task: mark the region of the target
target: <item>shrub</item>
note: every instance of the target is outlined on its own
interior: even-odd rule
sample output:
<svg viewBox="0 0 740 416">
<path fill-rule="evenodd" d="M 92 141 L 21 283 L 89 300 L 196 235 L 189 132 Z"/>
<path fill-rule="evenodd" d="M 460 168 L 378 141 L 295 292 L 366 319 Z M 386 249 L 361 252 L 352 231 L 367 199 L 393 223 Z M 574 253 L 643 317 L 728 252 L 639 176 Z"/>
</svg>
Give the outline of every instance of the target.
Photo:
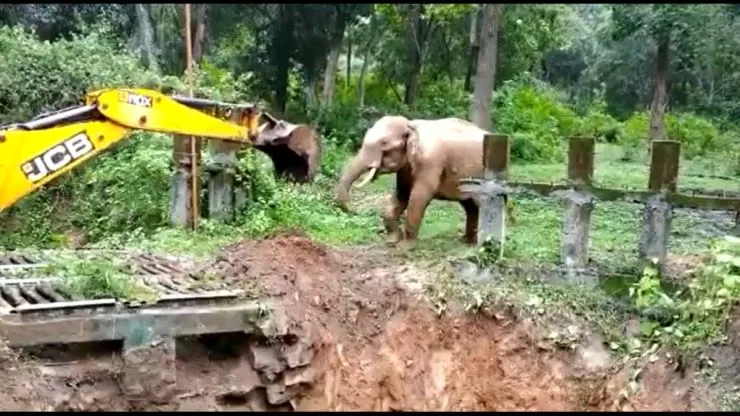
<svg viewBox="0 0 740 416">
<path fill-rule="evenodd" d="M 667 139 L 680 141 L 682 145 L 682 155 L 687 158 L 692 158 L 705 155 L 720 148 L 727 141 L 722 138 L 722 134 L 712 122 L 704 118 L 688 113 L 677 113 L 673 114 L 666 114 L 665 118 L 666 132 Z M 628 119 L 623 124 L 622 144 L 628 147 L 635 148 L 647 143 L 649 139 L 649 111 L 636 112 Z"/>
<path fill-rule="evenodd" d="M 465 91 L 461 82 L 450 82 L 446 80 L 423 86 L 425 87 L 417 101 L 415 113 L 421 118 L 439 118 L 456 117 L 467 120 L 471 101 L 471 95 Z"/>
<path fill-rule="evenodd" d="M 512 157 L 522 160 L 542 162 L 560 160 L 563 156 L 562 139 L 575 133 L 580 129 L 580 121 L 574 111 L 558 101 L 556 92 L 552 88 L 538 83 L 528 78 L 524 77 L 519 79 L 505 82 L 495 95 L 494 124 L 498 132 L 513 135 L 512 150 Z"/>
<path fill-rule="evenodd" d="M 649 131 L 649 117 L 647 112 L 644 111 L 640 112 L 636 112 L 623 123 L 622 134 L 622 142 L 625 146 L 633 148 L 638 147 L 641 143 L 645 143 L 648 139 Z"/>
<path fill-rule="evenodd" d="M 589 108 L 582 120 L 579 133 L 588 136 L 594 137 L 598 142 L 617 143 L 622 140 L 622 124 L 610 115 L 606 113 L 606 103 L 602 102 L 597 102 Z"/>
<path fill-rule="evenodd" d="M 26 121 L 41 112 L 51 111 L 78 104 L 86 91 L 108 87 L 159 84 L 160 80 L 140 66 L 136 57 L 128 52 L 102 28 L 85 35 L 75 35 L 69 40 L 61 40 L 53 42 L 40 42 L 33 33 L 20 27 L 1 27 L 0 32 L 0 53 L 3 57 L 4 67 L 0 75 L 0 123 Z"/>
<path fill-rule="evenodd" d="M 666 123 L 668 139 L 681 141 L 682 145 L 682 154 L 689 158 L 705 155 L 709 151 L 715 150 L 720 134 L 719 130 L 708 120 L 690 113 L 666 114 Z"/>
</svg>

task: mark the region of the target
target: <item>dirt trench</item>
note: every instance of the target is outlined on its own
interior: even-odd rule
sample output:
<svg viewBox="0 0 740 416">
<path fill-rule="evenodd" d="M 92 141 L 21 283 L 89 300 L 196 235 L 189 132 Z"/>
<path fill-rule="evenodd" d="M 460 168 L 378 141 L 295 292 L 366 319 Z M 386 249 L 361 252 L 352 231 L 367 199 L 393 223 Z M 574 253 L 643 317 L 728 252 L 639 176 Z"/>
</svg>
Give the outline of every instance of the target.
<svg viewBox="0 0 740 416">
<path fill-rule="evenodd" d="M 610 356 L 598 335 L 588 336 L 574 350 L 562 350 L 540 337 L 535 322 L 500 313 L 471 315 L 452 307 L 439 316 L 421 296 L 428 272 L 412 266 L 398 266 L 384 247 L 336 251 L 315 243 L 300 234 L 282 234 L 263 240 L 246 240 L 224 249 L 206 268 L 254 296 L 277 302 L 285 331 L 273 337 L 238 335 L 177 340 L 176 380 L 162 381 L 172 393 L 162 398 L 162 388 L 145 389 L 135 398 L 122 389 L 119 345 L 87 350 L 69 347 L 19 353 L 4 347 L 0 353 L 0 364 L 5 375 L 0 382 L 0 410 L 422 410 L 653 410 L 672 411 L 710 409 L 700 388 L 690 375 L 681 376 L 665 361 L 652 362 L 642 373 L 638 393 L 626 394 L 631 374 Z"/>
</svg>

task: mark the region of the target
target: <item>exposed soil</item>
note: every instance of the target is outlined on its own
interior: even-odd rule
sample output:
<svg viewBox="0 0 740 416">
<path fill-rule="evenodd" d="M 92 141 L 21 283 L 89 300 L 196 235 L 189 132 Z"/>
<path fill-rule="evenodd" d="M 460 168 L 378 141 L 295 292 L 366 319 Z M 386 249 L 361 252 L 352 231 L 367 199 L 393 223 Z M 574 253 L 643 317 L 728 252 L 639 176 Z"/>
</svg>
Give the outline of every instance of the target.
<svg viewBox="0 0 740 416">
<path fill-rule="evenodd" d="M 495 312 L 494 317 L 467 314 L 452 307 L 439 316 L 421 297 L 421 289 L 429 274 L 420 268 L 397 265 L 384 247 L 334 251 L 298 234 L 281 234 L 265 240 L 246 240 L 227 248 L 207 267 L 236 287 L 244 288 L 253 296 L 276 301 L 287 318 L 290 333 L 303 340 L 315 352 L 309 366 L 290 364 L 291 358 L 276 359 L 259 358 L 255 341 L 233 338 L 224 342 L 233 350 L 220 358 L 205 341 L 191 342 L 179 341 L 176 377 L 177 393 L 171 399 L 137 404 L 120 390 L 120 353 L 109 352 L 52 365 L 50 358 L 17 358 L 10 349 L 0 350 L 0 365 L 9 376 L 0 385 L 1 410 L 128 410 L 138 408 L 168 410 L 487 410 L 710 410 L 702 390 L 689 374 L 679 372 L 661 359 L 644 369 L 638 394 L 624 395 L 631 373 L 607 352 L 600 337 L 590 334 L 574 349 L 562 350 L 542 339 L 534 322 Z M 282 380 L 281 399 L 274 399 L 276 380 Z M 290 394 L 285 392 L 293 385 L 303 387 Z M 300 376 L 290 372 L 293 367 L 302 371 Z M 304 377 L 292 384 L 286 380 Z"/>
</svg>

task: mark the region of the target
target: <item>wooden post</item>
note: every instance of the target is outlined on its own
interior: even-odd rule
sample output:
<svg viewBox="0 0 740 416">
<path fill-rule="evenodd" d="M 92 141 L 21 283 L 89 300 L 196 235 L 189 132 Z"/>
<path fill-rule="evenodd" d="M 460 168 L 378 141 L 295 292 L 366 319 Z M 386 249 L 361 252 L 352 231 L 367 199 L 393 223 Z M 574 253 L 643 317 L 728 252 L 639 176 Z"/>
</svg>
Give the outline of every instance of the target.
<svg viewBox="0 0 740 416">
<path fill-rule="evenodd" d="M 198 171 L 198 167 L 200 156 L 200 143 L 196 142 L 196 137 L 190 137 L 190 177 L 191 216 L 190 221 L 193 231 L 197 228 L 200 211 L 200 200 Z M 189 94 L 191 98 L 193 95 L 193 64 L 191 30 L 191 20 L 190 5 L 189 3 L 185 5 L 186 50 L 187 68 Z"/>
<path fill-rule="evenodd" d="M 680 155 L 680 143 L 676 141 L 669 141 L 654 141 L 652 145 L 650 174 L 648 187 L 654 193 L 645 204 L 642 230 L 639 248 L 640 260 L 646 264 L 654 264 L 662 273 L 667 255 L 669 233 L 672 216 L 672 210 L 665 194 L 676 192 Z"/>
<path fill-rule="evenodd" d="M 508 176 L 508 170 L 510 147 L 509 137 L 507 135 L 489 134 L 484 137 L 483 148 L 484 181 L 480 194 L 480 209 L 477 240 L 480 245 L 490 237 L 499 244 L 500 254 L 502 256 L 505 238 L 506 214 L 506 196 L 505 187 Z"/>
<path fill-rule="evenodd" d="M 570 184 L 576 186 L 591 186 L 594 169 L 594 151 L 595 141 L 593 137 L 571 137 L 569 141 L 568 166 L 567 176 Z"/>
<path fill-rule="evenodd" d="M 200 194 L 198 172 L 198 165 L 200 161 L 201 142 L 197 138 L 175 135 L 173 157 L 176 166 L 171 187 L 171 208 L 170 215 L 172 225 L 176 226 L 196 228 L 200 214 Z M 190 12 L 190 4 L 185 4 L 185 32 L 187 67 L 187 72 L 189 95 L 193 97 L 193 72 Z"/>
<path fill-rule="evenodd" d="M 568 164 L 567 171 L 569 185 L 573 188 L 565 196 L 565 213 L 561 233 L 561 260 L 567 268 L 577 267 L 586 267 L 588 263 L 589 230 L 590 230 L 591 215 L 594 205 L 594 199 L 589 190 L 592 180 L 594 165 L 594 148 L 595 140 L 591 137 L 571 137 L 569 141 Z"/>
<path fill-rule="evenodd" d="M 653 191 L 659 192 L 665 190 L 669 192 L 676 192 L 677 188 L 677 181 L 679 169 L 680 149 L 680 142 L 664 140 L 665 141 L 653 141 L 651 165 L 648 188 Z"/>
<path fill-rule="evenodd" d="M 485 136 L 483 145 L 484 151 L 484 179 L 489 180 L 502 180 L 504 181 L 508 179 L 508 171 L 510 147 L 509 137 L 506 135 L 490 134 Z"/>
</svg>

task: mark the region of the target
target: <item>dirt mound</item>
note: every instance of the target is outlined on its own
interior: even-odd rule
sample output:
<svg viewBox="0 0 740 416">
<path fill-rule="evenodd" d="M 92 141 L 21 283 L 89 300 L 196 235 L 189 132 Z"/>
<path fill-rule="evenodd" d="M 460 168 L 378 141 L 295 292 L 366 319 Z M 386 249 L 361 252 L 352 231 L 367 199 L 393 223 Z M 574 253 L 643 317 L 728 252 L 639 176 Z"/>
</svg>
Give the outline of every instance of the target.
<svg viewBox="0 0 740 416">
<path fill-rule="evenodd" d="M 278 299 L 282 310 L 291 318 L 292 322 L 311 322 L 331 331 L 332 336 L 373 337 L 382 331 L 382 323 L 398 309 L 402 291 L 395 281 L 385 276 L 364 272 L 370 268 L 377 267 L 379 262 L 349 251 L 337 252 L 317 243 L 298 233 L 285 233 L 263 240 L 247 240 L 225 248 L 211 267 L 212 271 L 218 274 L 231 285 L 243 289 L 256 298 Z"/>
<path fill-rule="evenodd" d="M 310 381 L 302 383 L 301 395 L 286 396 L 286 391 L 275 391 L 275 386 L 289 386 L 291 359 L 282 358 L 295 340 L 270 339 L 266 345 L 247 340 L 243 352 L 220 362 L 205 352 L 178 347 L 177 384 L 182 393 L 173 405 L 181 410 L 245 410 L 268 409 L 264 401 L 300 410 L 454 410 L 607 410 L 628 408 L 638 410 L 694 410 L 697 406 L 691 381 L 674 382 L 677 376 L 661 368 L 645 373 L 647 379 L 660 381 L 660 386 L 651 386 L 629 401 L 621 394 L 629 381 L 625 371 L 617 372 L 598 336 L 573 350 L 563 350 L 539 337 L 533 322 L 495 313 L 493 318 L 463 313 L 451 305 L 443 315 L 438 315 L 414 292 L 426 278 L 420 269 L 396 264 L 385 248 L 332 250 L 298 233 L 282 233 L 263 240 L 246 240 L 225 248 L 203 271 L 221 276 L 230 286 L 244 289 L 254 297 L 269 300 L 288 318 L 285 332 L 312 348 L 311 359 L 302 364 L 301 375 L 310 366 Z M 76 385 L 75 389 L 87 388 L 82 405 L 70 402 L 65 409 L 102 409 L 89 384 Z M 109 397 L 110 410 L 126 410 L 119 397 Z M 28 374 L 15 380 L 33 380 L 30 385 L 50 377 Z M 18 408 L 33 408 L 25 398 Z M 270 381 L 259 380 L 270 370 Z M 8 397 L 19 397 L 18 387 Z M 43 391 L 65 388 L 53 385 Z M 58 373 L 56 379 L 70 385 Z M 269 399 L 280 394 L 280 400 Z"/>
<path fill-rule="evenodd" d="M 256 296 L 274 298 L 289 315 L 294 325 L 305 326 L 308 322 L 319 333 L 323 352 L 320 372 L 325 377 L 297 407 L 301 410 L 601 410 L 618 407 L 619 384 L 609 383 L 610 369 L 606 363 L 594 363 L 594 355 L 608 355 L 599 343 L 579 355 L 562 351 L 537 340 L 532 323 L 506 319 L 499 321 L 452 312 L 439 317 L 426 305 L 401 289 L 410 270 L 392 265 L 388 256 L 369 249 L 333 251 L 298 233 L 288 233 L 257 241 L 244 241 L 224 249 L 212 267 L 233 285 L 246 289 Z M 652 408 L 649 400 L 644 408 Z"/>
</svg>

